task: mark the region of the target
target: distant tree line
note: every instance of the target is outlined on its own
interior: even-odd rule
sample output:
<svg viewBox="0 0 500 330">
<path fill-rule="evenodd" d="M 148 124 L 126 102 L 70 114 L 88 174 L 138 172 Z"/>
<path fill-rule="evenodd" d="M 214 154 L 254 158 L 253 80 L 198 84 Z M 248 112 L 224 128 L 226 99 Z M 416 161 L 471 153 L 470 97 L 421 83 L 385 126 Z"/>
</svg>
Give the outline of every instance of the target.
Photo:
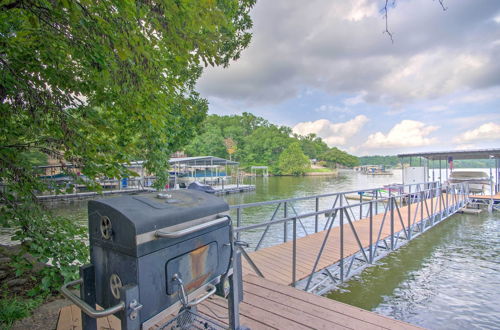
<svg viewBox="0 0 500 330">
<path fill-rule="evenodd" d="M 399 157 L 393 155 L 391 156 L 384 156 L 377 155 L 373 156 L 367 156 L 359 157 L 360 165 L 375 165 L 396 166 L 400 165 L 401 161 Z M 489 168 L 490 166 L 494 166 L 494 160 L 483 159 L 471 160 L 454 160 L 453 164 L 454 168 Z M 430 168 L 439 168 L 440 165 L 438 160 L 434 160 L 429 162 Z M 420 166 L 420 158 L 413 158 L 411 164 L 413 166 Z M 444 168 L 449 166 L 447 160 L 443 159 L 441 162 L 441 167 Z M 410 162 L 408 158 L 404 158 L 403 163 L 406 165 L 410 165 Z M 422 164 L 424 164 L 424 160 L 422 160 Z"/>
<path fill-rule="evenodd" d="M 209 155 L 224 158 L 228 158 L 239 162 L 244 167 L 249 167 L 253 165 L 260 165 L 269 166 L 271 173 L 289 175 L 302 175 L 310 165 L 309 159 L 315 159 L 332 168 L 338 164 L 344 166 L 351 167 L 359 164 L 358 158 L 336 148 L 329 148 L 323 140 L 314 134 L 303 136 L 293 133 L 291 127 L 274 125 L 265 119 L 246 112 L 241 115 L 233 115 L 227 116 L 211 115 L 207 117 L 198 135 L 183 149 L 188 156 Z"/>
<path fill-rule="evenodd" d="M 397 156 L 385 156 L 375 155 L 373 156 L 365 156 L 359 157 L 359 160 L 361 165 L 376 165 L 395 166 L 401 163 Z"/>
</svg>

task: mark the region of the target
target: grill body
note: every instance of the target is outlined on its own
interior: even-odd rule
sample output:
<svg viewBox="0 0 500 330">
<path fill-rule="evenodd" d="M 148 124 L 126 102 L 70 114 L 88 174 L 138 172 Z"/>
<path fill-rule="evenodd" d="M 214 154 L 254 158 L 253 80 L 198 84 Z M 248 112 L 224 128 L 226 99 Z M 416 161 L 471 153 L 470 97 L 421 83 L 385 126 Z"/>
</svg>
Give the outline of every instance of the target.
<svg viewBox="0 0 500 330">
<path fill-rule="evenodd" d="M 104 308 L 115 305 L 124 299 L 122 295 L 123 287 L 138 286 L 138 301 L 142 306 L 137 316 L 141 324 L 179 301 L 179 283 L 173 279 L 175 274 L 181 279 L 188 294 L 208 284 L 217 284 L 228 269 L 231 257 L 230 222 L 228 218 L 220 218 L 230 209 L 223 200 L 202 192 L 183 190 L 160 194 L 155 193 L 117 197 L 89 202 L 89 232 L 91 256 L 95 279 L 95 302 Z M 159 233 L 167 234 L 164 238 Z"/>
</svg>

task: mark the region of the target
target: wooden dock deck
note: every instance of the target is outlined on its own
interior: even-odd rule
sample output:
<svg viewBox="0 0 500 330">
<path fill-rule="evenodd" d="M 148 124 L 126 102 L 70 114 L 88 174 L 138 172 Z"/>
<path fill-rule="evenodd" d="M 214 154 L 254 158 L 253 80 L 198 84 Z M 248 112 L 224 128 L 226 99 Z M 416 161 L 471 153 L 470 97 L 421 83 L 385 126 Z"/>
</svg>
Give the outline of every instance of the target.
<svg viewBox="0 0 500 330">
<path fill-rule="evenodd" d="M 240 323 L 252 329 L 420 329 L 419 327 L 383 316 L 323 297 L 302 291 L 285 285 L 277 284 L 265 279 L 252 275 L 246 275 L 244 279 L 244 300 L 240 305 Z M 215 320 L 223 325 L 227 325 L 227 301 L 220 297 L 212 297 L 199 306 L 199 312 Z M 63 308 L 60 313 L 57 330 L 82 330 L 80 311 L 74 304 Z M 111 316 L 104 318 L 98 319 L 98 330 L 121 330 L 120 322 L 118 318 Z"/>
<path fill-rule="evenodd" d="M 500 201 L 500 193 L 498 193 L 494 195 L 471 195 L 470 198 L 473 199 L 480 199 L 485 200 L 483 199 L 489 200 L 493 199 L 495 201 Z"/>
</svg>

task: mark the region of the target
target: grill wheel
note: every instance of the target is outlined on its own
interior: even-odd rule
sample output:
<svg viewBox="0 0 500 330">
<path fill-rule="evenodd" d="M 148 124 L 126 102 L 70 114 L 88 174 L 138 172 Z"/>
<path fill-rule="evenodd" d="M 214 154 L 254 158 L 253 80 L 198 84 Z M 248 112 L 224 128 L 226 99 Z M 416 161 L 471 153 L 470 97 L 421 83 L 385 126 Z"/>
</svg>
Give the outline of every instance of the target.
<svg viewBox="0 0 500 330">
<path fill-rule="evenodd" d="M 120 277 L 116 274 L 112 274 L 110 277 L 110 289 L 112 294 L 116 299 L 120 299 L 120 288 L 122 287 L 122 283 Z"/>
<path fill-rule="evenodd" d="M 112 224 L 110 219 L 106 216 L 102 216 L 101 218 L 100 229 L 102 238 L 108 240 L 111 238 L 112 230 Z"/>
</svg>

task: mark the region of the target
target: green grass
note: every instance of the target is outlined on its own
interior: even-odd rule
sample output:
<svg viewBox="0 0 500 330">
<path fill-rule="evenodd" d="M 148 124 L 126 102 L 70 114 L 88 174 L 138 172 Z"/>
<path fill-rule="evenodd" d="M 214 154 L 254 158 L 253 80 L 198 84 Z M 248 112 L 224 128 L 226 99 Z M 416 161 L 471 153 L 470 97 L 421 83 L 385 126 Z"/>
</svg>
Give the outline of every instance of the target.
<svg viewBox="0 0 500 330">
<path fill-rule="evenodd" d="M 306 170 L 306 173 L 325 172 L 335 172 L 335 170 L 334 169 L 326 168 L 310 168 Z"/>
<path fill-rule="evenodd" d="M 40 305 L 41 300 L 37 299 L 31 299 L 9 298 L 0 298 L 0 329 L 9 329 L 16 320 L 24 318 L 29 316 L 34 309 Z"/>
</svg>

